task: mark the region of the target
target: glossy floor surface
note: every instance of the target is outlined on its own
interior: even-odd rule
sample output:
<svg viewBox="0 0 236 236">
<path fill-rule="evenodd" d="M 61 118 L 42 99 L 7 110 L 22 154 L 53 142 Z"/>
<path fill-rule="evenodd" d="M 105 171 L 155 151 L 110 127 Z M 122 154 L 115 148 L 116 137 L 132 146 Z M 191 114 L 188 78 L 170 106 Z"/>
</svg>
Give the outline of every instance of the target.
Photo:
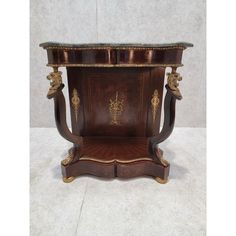
<svg viewBox="0 0 236 236">
<path fill-rule="evenodd" d="M 31 135 L 31 207 L 30 211 L 31 215 L 31 236 L 38 236 L 124 236 L 152 236 L 156 235 L 167 236 L 204 236 L 205 232 L 205 176 L 205 155 L 206 151 L 205 142 L 205 128 L 175 128 L 170 138 L 160 145 L 164 152 L 164 156 L 171 164 L 169 183 L 162 185 L 148 177 L 143 177 L 126 180 L 116 179 L 109 180 L 88 176 L 79 177 L 69 184 L 63 183 L 61 178 L 60 161 L 64 159 L 71 144 L 59 136 L 55 128 L 31 128 Z"/>
</svg>

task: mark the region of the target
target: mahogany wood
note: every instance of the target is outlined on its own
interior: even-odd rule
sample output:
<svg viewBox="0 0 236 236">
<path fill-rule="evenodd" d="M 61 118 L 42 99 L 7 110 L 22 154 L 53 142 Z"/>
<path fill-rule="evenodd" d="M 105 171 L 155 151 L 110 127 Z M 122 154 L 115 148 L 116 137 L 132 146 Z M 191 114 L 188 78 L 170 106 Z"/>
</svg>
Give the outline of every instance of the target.
<svg viewBox="0 0 236 236">
<path fill-rule="evenodd" d="M 163 157 L 163 152 L 157 145 L 168 138 L 174 128 L 176 99 L 180 100 L 182 97 L 178 88 L 178 81 L 182 80 L 176 70 L 181 64 L 183 50 L 193 45 L 186 43 L 181 43 L 158 45 L 135 45 L 101 44 L 73 45 L 48 42 L 40 45 L 47 50 L 48 58 L 48 65 L 55 69 L 48 77 L 52 82 L 47 98 L 54 98 L 55 118 L 58 131 L 65 139 L 73 143 L 73 147 L 69 151 L 68 157 L 61 164 L 64 180 L 70 180 L 79 175 L 90 174 L 102 177 L 113 178 L 113 177 L 128 178 L 144 175 L 152 176 L 164 182 L 168 179 L 170 165 Z M 64 85 L 61 81 L 61 74 L 57 69 L 62 66 L 66 66 L 67 72 L 72 130 L 70 131 L 66 122 L 66 109 L 65 100 L 62 90 Z M 166 67 L 171 67 L 172 71 L 168 77 L 167 90 L 164 103 L 164 124 L 160 133 L 160 122 L 165 72 Z"/>
</svg>

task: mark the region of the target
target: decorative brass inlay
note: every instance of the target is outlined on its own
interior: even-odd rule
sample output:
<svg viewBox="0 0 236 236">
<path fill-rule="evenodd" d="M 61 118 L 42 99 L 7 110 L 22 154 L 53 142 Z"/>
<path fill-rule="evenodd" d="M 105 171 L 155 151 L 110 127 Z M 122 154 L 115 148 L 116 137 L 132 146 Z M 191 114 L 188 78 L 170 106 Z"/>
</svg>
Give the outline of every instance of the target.
<svg viewBox="0 0 236 236">
<path fill-rule="evenodd" d="M 122 113 L 124 109 L 123 104 L 124 106 L 124 99 L 119 100 L 118 97 L 118 90 L 116 93 L 116 96 L 114 100 L 110 99 L 109 110 L 112 118 L 111 123 L 113 125 L 120 125 L 120 123 L 119 118 Z"/>
<path fill-rule="evenodd" d="M 47 50 L 53 49 L 69 50 L 95 50 L 93 49 L 102 50 L 116 49 L 121 50 L 164 50 L 175 49 L 179 49 L 183 50 L 187 48 L 183 46 L 178 46 L 160 47 L 134 47 L 136 46 L 128 47 L 119 46 L 115 47 L 81 47 L 75 47 L 57 46 L 48 46 L 43 48 Z"/>
<path fill-rule="evenodd" d="M 50 83 L 51 87 L 49 89 L 47 96 L 49 96 L 56 92 L 57 90 L 60 86 L 62 82 L 62 76 L 61 78 L 62 72 L 58 71 L 57 67 L 53 67 L 54 71 L 50 73 L 47 77 L 47 79 L 51 81 Z"/>
<path fill-rule="evenodd" d="M 179 85 L 178 81 L 181 81 L 182 79 L 182 78 L 179 73 L 178 73 L 174 71 L 175 72 L 167 73 L 168 79 L 167 77 L 167 82 L 169 87 L 177 97 L 182 97 L 182 96 L 178 87 Z"/>
<path fill-rule="evenodd" d="M 78 91 L 74 88 L 72 94 L 71 103 L 72 101 L 72 108 L 73 106 L 76 122 L 77 122 L 78 117 L 78 113 L 80 105 L 80 99 L 78 95 Z"/>
<path fill-rule="evenodd" d="M 61 164 L 65 166 L 66 165 L 70 164 L 72 162 L 74 155 L 72 150 L 69 150 L 69 154 L 66 159 L 62 160 Z"/>
<path fill-rule="evenodd" d="M 153 94 L 152 96 L 151 103 L 152 107 L 152 111 L 153 125 L 156 119 L 157 110 L 159 105 L 160 100 L 158 96 L 158 91 L 159 90 L 155 89 Z"/>
<path fill-rule="evenodd" d="M 76 63 L 72 64 L 73 63 L 70 63 L 66 64 L 47 64 L 47 66 L 52 67 L 85 67 L 181 67 L 184 65 L 182 64 L 127 64 L 98 64 L 100 63 L 94 64 L 80 64 Z"/>
<path fill-rule="evenodd" d="M 80 159 L 80 161 L 94 161 L 104 163 L 111 163 L 115 162 L 124 163 L 129 163 L 139 161 L 145 161 L 143 160 L 149 161 L 153 161 L 153 159 L 149 157 L 142 157 L 130 160 L 121 160 L 117 159 L 107 160 L 108 161 L 104 160 L 98 159 L 90 157 L 84 156 L 83 155 Z"/>
</svg>

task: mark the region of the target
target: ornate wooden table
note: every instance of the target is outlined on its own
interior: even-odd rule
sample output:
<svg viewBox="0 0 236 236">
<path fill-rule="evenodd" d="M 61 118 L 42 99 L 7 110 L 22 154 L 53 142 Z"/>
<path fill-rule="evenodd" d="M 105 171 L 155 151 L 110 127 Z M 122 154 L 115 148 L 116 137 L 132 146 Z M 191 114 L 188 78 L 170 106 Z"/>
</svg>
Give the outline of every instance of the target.
<svg viewBox="0 0 236 236">
<path fill-rule="evenodd" d="M 167 183 L 170 165 L 163 157 L 163 151 L 159 148 L 159 144 L 169 137 L 174 127 L 176 99 L 180 100 L 182 96 L 178 87 L 178 81 L 183 79 L 176 71 L 178 67 L 182 66 L 181 62 L 183 50 L 194 45 L 187 43 L 159 44 L 146 45 L 142 44 L 85 44 L 81 45 L 47 42 L 39 45 L 47 50 L 48 65 L 54 69 L 46 78 L 51 81 L 47 97 L 54 100 L 56 125 L 59 132 L 64 138 L 73 143 L 73 147 L 69 150 L 67 158 L 61 162 L 62 173 L 64 182 L 71 182 L 77 175 L 88 174 L 110 178 L 114 177 L 127 178 L 144 175 L 153 176 L 159 183 Z M 62 74 L 57 68 L 66 66 L 67 72 L 72 130 L 70 131 L 66 122 L 66 107 L 63 92 Z M 167 66 L 172 68 L 171 73 L 167 73 L 166 93 L 164 102 L 164 123 L 160 132 L 160 123 L 165 73 Z"/>
</svg>

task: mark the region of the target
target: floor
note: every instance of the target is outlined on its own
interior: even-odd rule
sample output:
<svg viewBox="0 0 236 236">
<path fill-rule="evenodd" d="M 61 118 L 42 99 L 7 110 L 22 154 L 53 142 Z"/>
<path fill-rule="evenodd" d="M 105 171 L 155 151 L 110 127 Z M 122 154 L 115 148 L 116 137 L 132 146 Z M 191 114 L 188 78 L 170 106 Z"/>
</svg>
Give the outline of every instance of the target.
<svg viewBox="0 0 236 236">
<path fill-rule="evenodd" d="M 201 236 L 206 235 L 205 228 L 206 217 L 205 213 L 206 168 L 205 157 L 206 151 L 205 142 L 205 128 L 175 128 L 170 138 L 160 145 L 164 152 L 164 157 L 171 163 L 170 180 L 167 184 L 161 185 L 151 178 L 145 177 L 123 180 L 118 179 L 108 180 L 87 176 L 79 177 L 69 184 L 63 183 L 61 179 L 60 162 L 67 155 L 67 151 L 72 145 L 63 139 L 54 128 L 31 128 L 31 135 L 31 223 L 31 236 L 131 236 Z"/>
</svg>

